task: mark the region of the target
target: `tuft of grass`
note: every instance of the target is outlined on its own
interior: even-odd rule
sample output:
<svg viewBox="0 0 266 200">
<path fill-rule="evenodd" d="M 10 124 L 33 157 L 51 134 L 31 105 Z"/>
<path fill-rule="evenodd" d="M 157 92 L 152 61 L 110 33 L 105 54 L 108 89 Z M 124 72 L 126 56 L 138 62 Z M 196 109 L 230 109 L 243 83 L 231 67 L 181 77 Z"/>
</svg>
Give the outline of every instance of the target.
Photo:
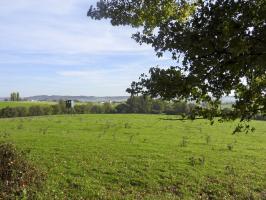
<svg viewBox="0 0 266 200">
<path fill-rule="evenodd" d="M 23 129 L 23 124 L 22 123 L 18 125 L 17 128 L 19 130 Z"/>
<path fill-rule="evenodd" d="M 182 147 L 187 147 L 188 141 L 188 137 L 184 136 L 183 136 L 181 140 L 180 145 Z"/>
<path fill-rule="evenodd" d="M 199 165 L 203 166 L 205 163 L 205 156 L 195 157 L 193 156 L 189 158 L 189 164 L 194 167 L 194 166 Z"/>
<path fill-rule="evenodd" d="M 44 128 L 40 128 L 39 131 L 41 134 L 46 135 L 49 129 L 49 127 L 42 127 Z"/>
<path fill-rule="evenodd" d="M 124 125 L 125 130 L 126 129 L 130 129 L 131 127 L 131 126 L 127 121 Z"/>
<path fill-rule="evenodd" d="M 230 143 L 232 144 L 227 144 L 227 148 L 229 151 L 233 151 L 234 147 L 234 144 Z"/>
<path fill-rule="evenodd" d="M 211 141 L 211 136 L 209 135 L 207 135 L 205 139 L 206 140 L 206 144 L 209 145 Z"/>
<path fill-rule="evenodd" d="M 0 138 L 7 139 L 10 135 L 10 133 L 5 129 L 3 130 L 1 130 L 0 133 Z"/>
</svg>

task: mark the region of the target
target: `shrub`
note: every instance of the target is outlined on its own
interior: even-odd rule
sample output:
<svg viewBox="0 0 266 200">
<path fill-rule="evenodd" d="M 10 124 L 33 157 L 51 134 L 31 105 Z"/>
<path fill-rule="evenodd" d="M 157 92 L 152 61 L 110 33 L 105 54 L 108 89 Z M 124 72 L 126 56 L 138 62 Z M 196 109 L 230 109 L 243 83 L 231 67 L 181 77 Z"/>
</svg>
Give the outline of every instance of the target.
<svg viewBox="0 0 266 200">
<path fill-rule="evenodd" d="M 123 103 L 120 104 L 115 107 L 117 108 L 115 108 L 117 113 L 128 113 L 130 108 L 129 107 L 127 104 Z"/>
<path fill-rule="evenodd" d="M 86 105 L 75 105 L 75 109 L 76 113 L 80 114 L 84 114 L 89 113 L 89 110 L 88 110 Z"/>
<path fill-rule="evenodd" d="M 151 112 L 154 114 L 159 114 L 163 112 L 164 110 L 164 102 L 161 100 L 153 100 L 152 103 L 151 107 L 152 105 Z"/>
<path fill-rule="evenodd" d="M 1 109 L 0 113 L 1 117 L 6 118 L 7 118 L 17 117 L 17 112 L 16 108 L 8 107 Z"/>
<path fill-rule="evenodd" d="M 0 199 L 36 199 L 37 193 L 40 189 L 42 185 L 44 178 L 44 174 L 25 159 L 25 153 L 19 151 L 11 144 L 5 143 L 1 143 L 0 146 Z"/>
<path fill-rule="evenodd" d="M 109 113 L 114 113 L 114 110 L 111 103 L 105 103 L 101 106 L 103 106 L 103 112 L 108 114 Z"/>
<path fill-rule="evenodd" d="M 59 105 L 52 105 L 51 108 L 51 113 L 54 115 L 60 114 L 61 110 L 60 112 L 60 108 Z"/>
<path fill-rule="evenodd" d="M 50 106 L 45 106 L 42 108 L 43 114 L 44 115 L 50 115 L 52 112 L 52 110 Z"/>
<path fill-rule="evenodd" d="M 96 114 L 100 114 L 104 113 L 103 107 L 99 105 L 96 105 L 92 106 L 92 107 L 90 111 L 91 113 Z"/>
<path fill-rule="evenodd" d="M 19 107 L 14 108 L 16 109 L 17 117 L 23 117 L 27 116 L 28 112 L 26 107 L 21 107 L 23 106 Z"/>
<path fill-rule="evenodd" d="M 43 115 L 43 111 L 42 107 L 38 106 L 31 106 L 29 109 L 29 116 L 39 116 Z"/>
</svg>

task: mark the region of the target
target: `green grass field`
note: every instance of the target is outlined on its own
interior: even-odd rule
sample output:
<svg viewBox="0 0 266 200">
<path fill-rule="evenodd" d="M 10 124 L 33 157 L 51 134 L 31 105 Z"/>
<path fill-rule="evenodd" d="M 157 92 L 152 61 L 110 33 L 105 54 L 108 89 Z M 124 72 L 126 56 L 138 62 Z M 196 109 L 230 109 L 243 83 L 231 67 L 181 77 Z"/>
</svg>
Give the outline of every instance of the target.
<svg viewBox="0 0 266 200">
<path fill-rule="evenodd" d="M 37 102 L 25 101 L 19 101 L 15 102 L 9 101 L 0 101 L 0 109 L 7 107 L 21 107 L 19 106 L 26 107 L 35 106 L 37 105 L 42 106 L 46 106 L 56 104 L 56 102 L 39 102 L 35 101 Z"/>
<path fill-rule="evenodd" d="M 257 121 L 252 123 L 256 128 L 255 133 L 232 135 L 234 123 L 217 124 L 210 126 L 208 121 L 203 120 L 189 121 L 181 121 L 169 116 L 161 115 L 68 115 L 66 116 L 52 116 L 9 119 L 0 119 L 0 136 L 2 141 L 12 141 L 21 149 L 30 149 L 29 159 L 47 173 L 44 191 L 40 195 L 40 199 L 187 199 L 266 199 L 266 123 Z"/>
</svg>

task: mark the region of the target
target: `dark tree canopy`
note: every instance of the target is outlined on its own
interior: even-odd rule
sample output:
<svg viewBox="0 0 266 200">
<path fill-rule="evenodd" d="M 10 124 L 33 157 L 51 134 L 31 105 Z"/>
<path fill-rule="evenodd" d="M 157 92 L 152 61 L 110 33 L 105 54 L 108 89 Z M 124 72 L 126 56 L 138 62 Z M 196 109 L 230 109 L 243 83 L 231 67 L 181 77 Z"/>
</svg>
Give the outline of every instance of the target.
<svg viewBox="0 0 266 200">
<path fill-rule="evenodd" d="M 173 0 L 100 0 L 95 7 L 91 7 L 87 15 L 94 19 L 111 19 L 112 25 L 129 25 L 133 27 L 143 27 L 142 31 L 132 36 L 140 44 L 145 43 L 151 45 L 155 49 L 157 56 L 161 56 L 165 53 L 172 55 L 172 59 L 176 62 L 176 66 L 169 66 L 168 70 L 155 67 L 150 69 L 150 75 L 141 75 L 139 82 L 133 82 L 131 88 L 127 90 L 132 94 L 142 93 L 155 97 L 161 97 L 168 100 L 185 100 L 194 101 L 199 105 L 195 111 L 195 115 L 190 118 L 200 115 L 211 120 L 217 115 L 224 119 L 235 119 L 240 117 L 242 121 L 249 120 L 256 115 L 266 113 L 266 0 Z M 221 98 L 232 93 L 235 95 L 236 102 L 234 103 L 232 111 L 225 115 L 220 112 Z"/>
</svg>

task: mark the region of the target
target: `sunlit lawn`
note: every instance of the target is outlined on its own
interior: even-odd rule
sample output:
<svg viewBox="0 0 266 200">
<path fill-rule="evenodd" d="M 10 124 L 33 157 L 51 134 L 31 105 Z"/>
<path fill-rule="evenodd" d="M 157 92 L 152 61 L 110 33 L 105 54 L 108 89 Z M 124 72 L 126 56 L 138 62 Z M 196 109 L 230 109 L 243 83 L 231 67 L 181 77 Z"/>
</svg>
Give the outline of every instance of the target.
<svg viewBox="0 0 266 200">
<path fill-rule="evenodd" d="M 54 116 L 8 119 L 0 119 L 0 134 L 1 140 L 12 141 L 21 149 L 30 149 L 29 157 L 33 162 L 47 173 L 44 191 L 40 195 L 40 199 L 253 199 L 261 199 L 266 198 L 266 122 L 251 122 L 256 128 L 255 133 L 231 135 L 234 128 L 234 123 L 217 124 L 210 126 L 208 121 L 200 120 L 192 121 L 181 121 L 172 116 L 158 115 L 68 115 L 66 116 Z"/>
</svg>

